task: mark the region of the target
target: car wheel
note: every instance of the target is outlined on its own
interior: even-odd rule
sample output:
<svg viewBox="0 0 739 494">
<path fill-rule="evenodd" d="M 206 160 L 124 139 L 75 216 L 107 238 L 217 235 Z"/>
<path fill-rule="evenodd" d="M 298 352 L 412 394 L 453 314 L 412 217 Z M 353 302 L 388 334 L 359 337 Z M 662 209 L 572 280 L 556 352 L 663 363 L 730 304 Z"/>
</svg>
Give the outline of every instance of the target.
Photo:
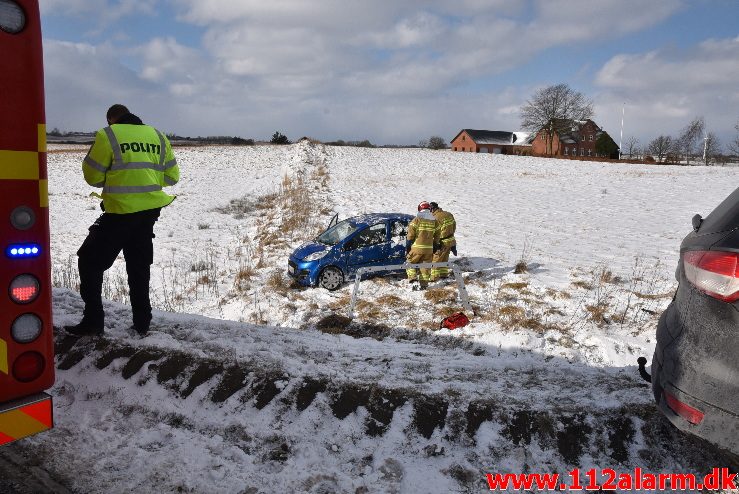
<svg viewBox="0 0 739 494">
<path fill-rule="evenodd" d="M 319 277 L 319 286 L 326 289 L 330 291 L 334 291 L 341 287 L 344 281 L 344 277 L 341 270 L 333 266 L 329 266 L 322 271 Z"/>
</svg>

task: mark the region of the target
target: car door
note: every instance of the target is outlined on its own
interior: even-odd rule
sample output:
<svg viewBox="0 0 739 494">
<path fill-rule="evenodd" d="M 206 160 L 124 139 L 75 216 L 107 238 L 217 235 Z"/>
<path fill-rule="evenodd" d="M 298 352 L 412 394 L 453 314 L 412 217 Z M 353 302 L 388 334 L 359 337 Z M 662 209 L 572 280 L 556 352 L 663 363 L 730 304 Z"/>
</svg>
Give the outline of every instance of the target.
<svg viewBox="0 0 739 494">
<path fill-rule="evenodd" d="M 387 232 L 387 221 L 382 221 L 361 230 L 345 243 L 344 247 L 346 263 L 348 270 L 352 272 L 361 267 L 381 265 L 385 264 L 390 254 L 390 243 Z"/>
</svg>

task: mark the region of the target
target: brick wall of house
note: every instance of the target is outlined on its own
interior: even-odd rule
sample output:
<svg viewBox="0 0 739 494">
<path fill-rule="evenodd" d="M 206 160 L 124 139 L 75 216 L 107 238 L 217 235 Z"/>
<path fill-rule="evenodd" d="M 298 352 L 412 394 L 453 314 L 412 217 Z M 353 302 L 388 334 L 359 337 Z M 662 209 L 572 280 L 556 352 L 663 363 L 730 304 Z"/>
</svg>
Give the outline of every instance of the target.
<svg viewBox="0 0 739 494">
<path fill-rule="evenodd" d="M 450 147 L 451 151 L 478 152 L 478 146 L 466 132 L 462 132 L 457 138 L 450 143 Z"/>
<path fill-rule="evenodd" d="M 552 146 L 552 155 L 559 156 L 596 157 L 595 147 L 597 136 L 597 132 L 600 130 L 594 122 L 588 120 L 580 129 L 581 140 L 577 143 L 564 143 L 560 142 L 559 136 L 555 135 Z M 542 156 L 548 156 L 546 142 L 546 132 L 540 131 L 532 143 L 532 154 Z"/>
<path fill-rule="evenodd" d="M 535 138 L 532 142 L 532 148 L 531 150 L 533 155 L 548 155 L 547 144 L 547 137 L 546 132 L 542 130 L 537 134 Z M 555 133 L 553 137 L 552 146 L 552 155 L 559 155 L 561 151 L 562 146 L 560 142 L 559 136 Z"/>
</svg>

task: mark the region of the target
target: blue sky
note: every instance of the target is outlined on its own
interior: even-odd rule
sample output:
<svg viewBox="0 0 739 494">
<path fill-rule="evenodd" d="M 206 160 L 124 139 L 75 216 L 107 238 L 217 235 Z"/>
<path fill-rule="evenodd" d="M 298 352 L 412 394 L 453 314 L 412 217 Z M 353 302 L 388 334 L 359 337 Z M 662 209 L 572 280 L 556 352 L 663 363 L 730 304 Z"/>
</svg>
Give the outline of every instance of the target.
<svg viewBox="0 0 739 494">
<path fill-rule="evenodd" d="M 277 0 L 267 3 L 255 0 L 42 0 L 48 125 L 63 130 L 93 130 L 104 124 L 104 112 L 114 101 L 126 104 L 147 122 L 180 135 L 234 135 L 266 140 L 277 129 L 293 140 L 305 135 L 322 140 L 369 140 L 377 144 L 413 144 L 434 134 L 449 140 L 462 128 L 520 130 L 519 108 L 538 88 L 564 82 L 594 100 L 595 121 L 619 141 L 621 113 L 625 107 L 624 140 L 635 135 L 643 144 L 660 134 L 675 135 L 697 115 L 726 143 L 733 139 L 739 114 L 739 2 L 732 0 L 472 0 L 338 1 Z"/>
</svg>

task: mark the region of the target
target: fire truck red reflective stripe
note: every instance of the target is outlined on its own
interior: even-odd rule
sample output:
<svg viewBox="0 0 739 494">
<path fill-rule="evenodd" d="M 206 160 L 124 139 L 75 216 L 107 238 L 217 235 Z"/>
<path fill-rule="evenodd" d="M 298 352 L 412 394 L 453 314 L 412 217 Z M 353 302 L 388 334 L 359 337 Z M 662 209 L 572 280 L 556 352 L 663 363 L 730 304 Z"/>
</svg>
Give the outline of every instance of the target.
<svg viewBox="0 0 739 494">
<path fill-rule="evenodd" d="M 33 418 L 48 428 L 52 428 L 52 402 L 50 398 L 42 401 L 25 406 L 21 409 L 24 413 Z"/>
<path fill-rule="evenodd" d="M 14 440 L 29 436 L 41 432 L 50 428 L 50 427 L 24 412 L 23 408 L 11 410 L 0 414 L 0 433 L 10 436 Z"/>
<path fill-rule="evenodd" d="M 10 442 L 14 441 L 15 439 L 1 432 L 0 433 L 0 446 L 1 446 Z"/>
</svg>

